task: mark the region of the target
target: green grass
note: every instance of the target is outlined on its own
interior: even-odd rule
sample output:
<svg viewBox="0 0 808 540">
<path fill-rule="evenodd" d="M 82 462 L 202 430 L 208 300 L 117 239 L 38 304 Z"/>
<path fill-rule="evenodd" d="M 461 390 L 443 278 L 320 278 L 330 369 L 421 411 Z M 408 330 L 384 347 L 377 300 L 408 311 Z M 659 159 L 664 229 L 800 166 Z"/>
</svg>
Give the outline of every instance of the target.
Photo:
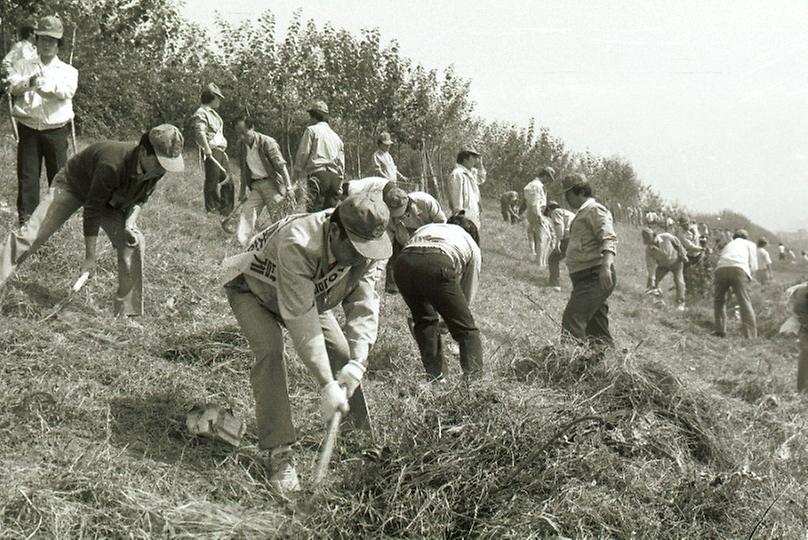
<svg viewBox="0 0 808 540">
<path fill-rule="evenodd" d="M 705 299 L 684 314 L 651 304 L 644 295 L 644 264 L 638 229 L 619 227 L 618 286 L 612 298 L 612 321 L 618 348 L 597 364 L 583 351 L 558 346 L 559 322 L 570 286 L 560 294 L 539 286 L 547 275 L 528 261 L 524 230 L 501 223 L 495 203 L 487 204 L 483 227 L 484 266 L 480 294 L 473 308 L 484 337 L 488 379 L 469 387 L 457 383 L 458 361 L 450 359 L 454 384 L 439 388 L 425 386 L 416 348 L 406 329 L 406 308 L 399 297 L 384 296 L 379 340 L 371 355 L 367 393 L 383 453 L 375 462 L 360 457 L 368 442 L 357 433 L 343 432 L 327 488 L 319 492 L 306 491 L 295 505 L 277 499 L 267 488 L 264 456 L 257 450 L 249 378 L 252 357 L 217 284 L 220 259 L 236 251 L 235 244 L 202 209 L 201 178 L 194 164 L 186 175 L 167 177 L 141 217 L 147 239 L 146 278 L 147 317 L 129 321 L 110 318 L 116 280 L 114 254 L 107 243 L 95 278 L 58 319 L 38 322 L 66 293 L 82 259 L 81 220 L 75 216 L 39 255 L 28 261 L 0 295 L 0 537 L 37 537 L 457 537 L 522 538 L 534 536 L 670 538 L 729 537 L 797 538 L 808 528 L 806 497 L 808 441 L 802 416 L 806 403 L 795 391 L 796 341 L 774 335 L 783 318 L 781 290 L 804 277 L 792 266 L 778 274 L 778 283 L 755 290 L 762 339 L 744 342 L 734 320 L 728 339 L 711 338 L 711 300 Z M 307 482 L 324 431 L 312 382 L 293 353 L 289 360 L 291 392 L 299 434 L 298 467 Z M 248 433 L 240 450 L 191 436 L 185 431 L 184 416 L 194 405 L 209 402 L 228 406 L 248 420 Z M 0 149 L 0 200 L 14 201 L 13 151 L 6 145 Z M 4 234 L 16 216 L 6 213 L 0 226 Z"/>
</svg>

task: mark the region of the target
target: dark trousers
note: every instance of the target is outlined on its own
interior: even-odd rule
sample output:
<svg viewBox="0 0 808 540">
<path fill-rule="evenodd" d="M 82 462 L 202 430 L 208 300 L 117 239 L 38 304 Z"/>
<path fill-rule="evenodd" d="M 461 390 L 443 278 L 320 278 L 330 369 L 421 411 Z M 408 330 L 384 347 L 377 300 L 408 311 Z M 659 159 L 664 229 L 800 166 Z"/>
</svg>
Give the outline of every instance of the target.
<svg viewBox="0 0 808 540">
<path fill-rule="evenodd" d="M 67 159 L 68 139 L 68 126 L 47 130 L 38 130 L 30 128 L 22 124 L 18 124 L 19 136 L 19 142 L 17 148 L 17 161 L 18 191 L 17 202 L 18 220 L 21 225 L 26 222 L 40 203 L 40 179 L 43 159 L 44 159 L 49 188 L 57 173 L 66 163 Z"/>
<path fill-rule="evenodd" d="M 548 257 L 548 266 L 549 272 L 548 285 L 554 287 L 560 285 L 560 262 L 564 259 L 568 243 L 568 239 L 564 239 L 560 241 L 559 249 L 551 251 Z"/>
<path fill-rule="evenodd" d="M 232 181 L 226 183 L 220 186 L 218 185 L 228 176 L 210 159 L 206 159 L 204 167 L 205 172 L 204 195 L 205 208 L 207 212 L 216 212 L 222 215 L 228 215 L 233 211 L 234 205 L 234 186 Z M 229 160 L 225 152 L 218 149 L 212 149 L 212 156 L 226 169 L 228 168 Z"/>
<path fill-rule="evenodd" d="M 307 180 L 307 212 L 317 212 L 329 208 L 335 207 L 338 203 L 342 194 L 342 190 L 343 176 L 328 170 L 323 170 L 312 173 Z"/>
<path fill-rule="evenodd" d="M 608 313 L 609 309 L 607 301 L 613 290 L 616 283 L 616 273 L 612 267 L 613 286 L 607 290 L 601 286 L 599 278 L 600 265 L 592 268 L 569 274 L 573 288 L 571 295 L 562 317 L 562 338 L 568 339 L 572 338 L 580 342 L 588 343 L 598 346 L 611 346 L 613 342 L 609 327 Z"/>
<path fill-rule="evenodd" d="M 385 291 L 389 293 L 394 294 L 398 292 L 398 288 L 396 284 L 394 273 L 394 266 L 403 248 L 403 246 L 394 238 L 392 242 L 393 251 L 391 256 L 387 263 L 386 268 Z"/>
<path fill-rule="evenodd" d="M 414 321 L 413 332 L 426 372 L 433 378 L 441 378 L 444 372 L 444 363 L 439 325 L 439 315 L 443 318 L 453 339 L 460 345 L 460 361 L 464 374 L 474 377 L 482 374 L 482 347 L 480 335 L 460 284 L 461 276 L 457 274 L 450 258 L 440 252 L 423 252 L 403 250 L 395 263 L 394 275 L 401 294 L 410 309 Z"/>
<path fill-rule="evenodd" d="M 757 338 L 756 317 L 750 295 L 750 278 L 743 269 L 735 267 L 722 267 L 715 270 L 714 311 L 716 332 L 722 335 L 726 333 L 726 306 L 730 289 L 734 292 L 739 304 L 743 326 L 743 333 L 746 338 Z"/>
</svg>

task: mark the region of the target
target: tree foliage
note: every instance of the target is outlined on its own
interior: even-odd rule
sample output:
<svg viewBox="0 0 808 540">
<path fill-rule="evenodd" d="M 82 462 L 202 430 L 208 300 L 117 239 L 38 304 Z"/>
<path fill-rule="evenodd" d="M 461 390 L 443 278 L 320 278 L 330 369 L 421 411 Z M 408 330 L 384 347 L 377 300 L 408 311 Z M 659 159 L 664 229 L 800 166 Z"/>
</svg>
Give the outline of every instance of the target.
<svg viewBox="0 0 808 540">
<path fill-rule="evenodd" d="M 226 96 L 220 111 L 229 133 L 238 116 L 252 115 L 259 129 L 275 137 L 290 161 L 306 120 L 306 103 L 319 98 L 329 104 L 333 126 L 345 142 L 348 175 L 355 177 L 371 175 L 370 159 L 379 132 L 389 131 L 397 143 L 393 150 L 402 172 L 420 180 L 420 187 L 440 194 L 443 180 L 452 168 L 457 151 L 463 144 L 474 144 L 483 150 L 489 181 L 482 190 L 491 197 L 511 188 L 518 191 L 545 166 L 553 166 L 559 178 L 575 170 L 589 176 L 600 198 L 607 203 L 662 208 L 662 198 L 641 182 L 629 161 L 618 157 L 605 158 L 587 152 L 575 153 L 532 118 L 525 127 L 499 122 L 486 122 L 476 117 L 470 95 L 470 81 L 459 75 L 451 65 L 443 69 L 427 68 L 402 55 L 396 40 L 384 43 L 377 28 L 354 34 L 329 24 L 319 25 L 296 12 L 285 29 L 279 29 L 272 11 L 236 25 L 219 18 L 214 37 L 182 17 L 174 0 L 5 0 L 0 6 L 2 36 L 8 47 L 14 27 L 26 17 L 58 13 L 66 24 L 66 38 L 61 55 L 64 60 L 74 51 L 74 63 L 80 72 L 79 89 L 75 102 L 77 128 L 87 137 L 131 138 L 158 122 L 170 122 L 181 127 L 197 105 L 202 85 L 214 81 Z M 550 188 L 550 197 L 561 197 L 559 182 Z"/>
</svg>

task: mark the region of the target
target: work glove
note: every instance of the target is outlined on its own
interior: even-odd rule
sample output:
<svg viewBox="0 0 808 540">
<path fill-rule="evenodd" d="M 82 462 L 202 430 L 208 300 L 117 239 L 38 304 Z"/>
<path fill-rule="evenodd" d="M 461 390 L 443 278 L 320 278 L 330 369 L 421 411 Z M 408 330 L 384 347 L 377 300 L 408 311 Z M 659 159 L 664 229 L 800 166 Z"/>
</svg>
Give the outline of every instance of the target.
<svg viewBox="0 0 808 540">
<path fill-rule="evenodd" d="M 336 380 L 346 391 L 348 397 L 351 397 L 360 384 L 366 369 L 359 361 L 351 360 L 337 373 Z"/>
<path fill-rule="evenodd" d="M 345 389 L 335 380 L 325 385 L 320 391 L 321 403 L 321 411 L 326 422 L 330 422 L 335 413 L 339 411 L 345 414 L 349 411 L 348 400 L 348 396 Z"/>
</svg>

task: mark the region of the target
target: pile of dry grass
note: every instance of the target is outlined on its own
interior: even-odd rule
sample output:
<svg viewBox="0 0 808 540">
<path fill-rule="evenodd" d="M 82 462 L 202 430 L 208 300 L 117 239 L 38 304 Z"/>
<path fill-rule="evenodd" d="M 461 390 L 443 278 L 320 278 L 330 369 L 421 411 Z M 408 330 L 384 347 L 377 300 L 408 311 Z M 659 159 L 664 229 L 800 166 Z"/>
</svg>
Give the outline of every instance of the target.
<svg viewBox="0 0 808 540">
<path fill-rule="evenodd" d="M 692 388 L 657 364 L 636 365 L 627 357 L 610 356 L 597 364 L 585 351 L 544 349 L 537 353 L 532 374 L 526 358 L 512 371 L 507 392 L 488 381 L 447 390 L 415 387 L 398 390 L 416 396 L 394 404 L 391 413 L 399 421 L 387 431 L 387 447 L 379 460 L 361 466 L 349 461 L 333 491 L 320 502 L 327 508 L 303 522 L 309 531 L 324 531 L 329 536 L 487 537 L 572 536 L 634 535 L 638 537 L 714 537 L 750 534 L 770 496 L 762 478 L 749 467 L 742 450 L 734 447 L 732 432 L 721 403 L 708 394 Z M 761 526 L 770 534 L 798 531 L 795 526 L 765 521 Z M 563 382 L 569 394 L 541 386 Z"/>
</svg>

